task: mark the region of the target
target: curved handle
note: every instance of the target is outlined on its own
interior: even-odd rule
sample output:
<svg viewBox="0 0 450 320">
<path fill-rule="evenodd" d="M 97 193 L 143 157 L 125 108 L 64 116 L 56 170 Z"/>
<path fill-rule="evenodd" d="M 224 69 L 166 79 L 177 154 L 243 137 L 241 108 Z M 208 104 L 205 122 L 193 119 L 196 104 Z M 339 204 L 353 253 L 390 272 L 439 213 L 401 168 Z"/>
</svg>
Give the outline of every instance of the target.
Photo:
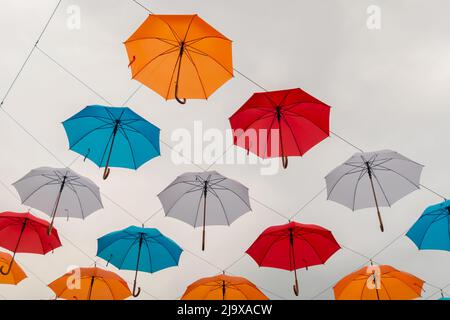
<svg viewBox="0 0 450 320">
<path fill-rule="evenodd" d="M 10 262 L 9 267 L 7 271 L 5 272 L 3 271 L 4 267 L 4 265 L 0 266 L 0 273 L 5 276 L 9 274 L 11 272 L 12 266 L 12 260 L 11 263 Z"/>
<path fill-rule="evenodd" d="M 293 286 L 293 290 L 295 295 L 298 296 L 299 294 L 299 288 L 297 280 Z"/>
<path fill-rule="evenodd" d="M 132 60 L 129 62 L 128 67 L 128 68 L 135 62 L 136 58 L 136 56 L 133 56 Z"/>
<path fill-rule="evenodd" d="M 133 297 L 138 297 L 141 291 L 141 288 L 140 287 L 136 287 L 136 281 L 134 281 L 132 296 L 133 294 Z M 137 292 L 136 290 L 137 288 Z"/>
<path fill-rule="evenodd" d="M 179 98 L 176 94 L 175 96 L 176 100 L 181 104 L 183 105 L 186 104 L 187 101 L 186 98 L 181 98 L 183 99 Z"/>
<path fill-rule="evenodd" d="M 109 176 L 110 172 L 110 168 L 109 167 L 105 167 L 105 169 L 103 175 L 103 180 L 106 180 Z"/>
<path fill-rule="evenodd" d="M 288 157 L 286 156 L 282 156 L 282 164 L 284 169 L 286 169 L 288 166 Z"/>
</svg>

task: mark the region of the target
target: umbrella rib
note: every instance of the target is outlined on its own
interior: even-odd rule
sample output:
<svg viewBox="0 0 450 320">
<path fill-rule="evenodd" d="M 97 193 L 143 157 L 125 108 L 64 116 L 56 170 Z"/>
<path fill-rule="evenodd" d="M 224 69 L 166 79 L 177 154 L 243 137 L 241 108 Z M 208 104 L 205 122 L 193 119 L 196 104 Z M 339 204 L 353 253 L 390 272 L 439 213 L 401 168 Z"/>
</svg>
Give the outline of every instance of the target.
<svg viewBox="0 0 450 320">
<path fill-rule="evenodd" d="M 113 299 L 113 300 L 117 300 L 115 298 L 115 296 L 111 287 L 107 281 L 102 277 L 98 277 L 97 280 L 99 280 L 105 284 L 108 288 Z"/>
<path fill-rule="evenodd" d="M 151 59 L 143 65 L 141 69 L 136 72 L 132 77 L 134 79 L 146 68 L 157 59 L 163 56 L 176 52 L 178 49 L 178 47 L 173 47 L 166 50 Z"/>
<path fill-rule="evenodd" d="M 440 217 L 440 215 L 436 215 L 435 219 L 434 217 L 433 219 L 427 227 L 423 234 L 423 236 L 420 242 L 419 249 L 423 244 L 424 240 L 429 230 L 434 223 L 437 222 Z"/>
<path fill-rule="evenodd" d="M 84 139 L 89 135 L 93 133 L 98 130 L 108 129 L 112 128 L 112 127 L 111 123 L 107 123 L 95 128 L 90 131 L 86 133 L 75 142 L 71 145 L 70 144 L 70 149 L 71 149 L 77 145 L 80 142 Z"/>
<path fill-rule="evenodd" d="M 184 43 L 186 40 L 187 36 L 189 32 L 194 19 L 198 16 L 196 15 L 194 15 L 192 16 L 187 28 L 182 42 Z"/>
<path fill-rule="evenodd" d="M 67 184 L 69 185 L 69 189 L 73 191 L 78 201 L 82 216 L 83 221 L 85 219 L 85 215 L 82 204 L 81 200 L 78 193 L 75 188 L 75 187 L 72 186 L 70 182 Z"/>
<path fill-rule="evenodd" d="M 176 265 L 178 265 L 178 261 L 176 261 L 175 257 L 174 257 L 169 249 L 165 246 L 163 244 L 160 240 L 159 242 L 159 238 L 166 238 L 163 236 L 158 236 L 156 237 L 155 237 L 150 238 L 159 245 L 168 252 L 169 255 L 175 264 Z"/>
<path fill-rule="evenodd" d="M 206 99 L 208 98 L 204 84 L 201 78 L 200 73 L 197 66 L 194 61 L 190 54 L 189 50 L 185 50 L 186 53 L 190 62 L 191 62 L 194 67 L 196 71 L 197 77 L 201 85 L 205 98 Z"/>
<path fill-rule="evenodd" d="M 150 267 L 150 273 L 153 273 L 153 263 L 150 250 L 149 246 L 147 242 L 147 240 L 146 238 L 144 242 L 147 249 L 148 256 Z"/>
<path fill-rule="evenodd" d="M 287 120 L 286 116 L 282 114 L 282 117 L 281 117 L 285 122 L 289 129 L 292 135 L 293 139 L 294 140 L 298 150 L 301 155 L 305 154 L 302 152 L 300 147 L 293 130 L 290 124 Z M 281 129 L 281 124 L 280 126 L 280 131 Z"/>
<path fill-rule="evenodd" d="M 391 295 L 389 293 L 386 284 L 385 286 L 381 277 L 380 278 L 380 282 L 382 289 L 384 286 L 384 289 L 390 301 L 391 299 L 392 301 Z M 397 279 L 397 280 L 399 279 L 395 278 L 393 279 Z M 381 291 L 381 288 L 380 289 Z"/>
<path fill-rule="evenodd" d="M 112 143 L 112 139 L 114 135 L 114 130 L 112 130 L 104 149 L 104 152 L 103 152 L 99 166 L 100 167 L 102 166 L 104 158 L 106 154 L 108 147 L 110 143 L 111 141 Z"/>
<path fill-rule="evenodd" d="M 387 171 L 393 172 L 394 173 L 398 175 L 411 184 L 418 189 L 421 187 L 415 184 L 409 179 L 403 175 L 397 172 L 396 171 L 389 168 L 387 167 L 381 166 L 379 166 L 383 169 Z M 381 172 L 382 171 L 384 170 L 381 170 Z M 381 169 L 377 169 L 379 170 Z"/>
<path fill-rule="evenodd" d="M 210 38 L 216 39 L 223 40 L 231 42 L 231 40 L 225 37 L 219 36 L 204 36 L 202 37 L 190 40 L 185 42 L 188 46 L 194 45 L 194 44 L 199 42 L 200 41 L 207 39 L 212 39 Z"/>
<path fill-rule="evenodd" d="M 196 188 L 198 188 L 198 186 L 194 186 L 196 187 L 192 188 L 189 190 L 183 193 L 174 203 L 171 207 L 167 210 L 166 215 L 167 216 L 177 203 L 186 195 L 192 191 Z"/>
<path fill-rule="evenodd" d="M 232 76 L 233 76 L 233 73 L 231 72 L 216 59 L 207 53 L 197 48 L 190 46 L 188 46 L 191 52 L 194 53 L 207 56 L 209 58 L 212 60 L 225 70 L 226 72 Z M 196 52 L 197 51 L 199 52 Z"/>
<path fill-rule="evenodd" d="M 83 115 L 79 116 L 75 116 L 71 118 L 70 118 L 63 122 L 63 124 L 68 122 L 70 121 L 82 119 L 87 118 L 92 118 L 100 121 L 106 124 L 106 123 L 110 123 L 110 118 L 100 116 L 86 115 Z"/>
<path fill-rule="evenodd" d="M 171 77 L 170 78 L 168 87 L 167 92 L 165 97 L 166 101 L 169 97 L 169 94 L 172 86 L 175 73 L 176 70 L 179 63 L 181 63 L 181 56 L 179 53 L 176 61 L 177 62 L 175 62 Z"/>
<path fill-rule="evenodd" d="M 151 40 L 158 40 L 167 44 L 174 46 L 178 46 L 178 41 L 176 40 L 171 40 L 166 38 L 158 37 L 141 37 L 143 38 L 138 38 L 131 40 L 126 41 L 125 44 L 126 44 L 138 41 Z M 175 43 L 170 43 L 173 42 Z"/>
<path fill-rule="evenodd" d="M 354 167 L 347 172 L 339 177 L 339 178 L 335 183 L 328 193 L 327 198 L 328 199 L 329 199 L 331 194 L 334 190 L 337 185 L 343 178 L 347 176 L 355 173 L 359 173 L 360 171 L 361 170 L 352 171 L 356 169 Z"/>
<path fill-rule="evenodd" d="M 122 269 L 124 263 L 128 255 L 133 247 L 137 242 L 139 238 L 138 237 L 134 237 L 134 239 L 132 243 L 128 248 L 128 249 L 123 258 L 118 268 L 121 269 Z M 113 244 L 112 242 L 111 246 Z"/>
<path fill-rule="evenodd" d="M 156 15 L 159 19 L 159 20 L 163 21 L 172 33 L 175 39 L 179 42 L 181 42 L 181 40 L 177 33 L 175 31 L 169 23 L 160 17 Z"/>
<path fill-rule="evenodd" d="M 87 188 L 89 191 L 96 199 L 103 209 L 103 205 L 101 200 L 93 190 L 92 190 L 90 186 L 80 183 L 79 185 L 75 185 L 71 182 L 69 181 L 68 183 L 75 189 L 76 186 Z"/>
<path fill-rule="evenodd" d="M 289 115 L 289 116 L 301 118 L 309 122 L 315 126 L 313 127 L 316 127 L 317 128 L 328 136 L 329 136 L 329 132 L 324 131 L 319 125 L 310 119 L 304 116 L 303 116 L 295 113 L 291 115 Z M 285 114 L 284 117 L 286 117 Z"/>
<path fill-rule="evenodd" d="M 122 125 L 131 129 L 131 131 L 132 131 L 143 136 L 151 145 L 153 147 L 155 151 L 159 153 L 158 148 L 154 145 L 153 141 L 152 141 L 141 132 L 135 128 L 133 127 L 129 124 L 124 124 Z M 139 120 L 137 121 L 141 121 L 143 120 Z"/>
<path fill-rule="evenodd" d="M 28 195 L 22 202 L 22 204 L 23 204 L 37 192 L 41 189 L 47 186 L 52 185 L 53 182 L 56 182 L 54 181 L 47 181 L 46 183 L 40 186 Z"/>
<path fill-rule="evenodd" d="M 359 176 L 355 186 L 353 198 L 353 203 L 352 210 L 354 211 L 355 209 L 356 195 L 359 184 L 361 180 L 364 176 L 366 172 L 365 170 L 361 170 L 360 176 Z"/>
<path fill-rule="evenodd" d="M 136 170 L 137 168 L 137 166 L 135 157 L 133 149 L 131 145 L 131 142 L 129 138 L 124 129 L 120 126 L 119 125 L 120 131 L 127 141 L 131 154 L 133 161 L 133 163 Z"/>
<path fill-rule="evenodd" d="M 274 245 L 279 242 L 283 240 L 284 240 L 290 236 L 286 235 L 281 235 L 283 236 L 276 237 L 274 241 L 270 244 L 263 255 L 260 263 L 258 263 L 259 266 L 263 266 L 263 264 L 267 256 Z M 258 241 L 259 237 L 258 239 L 254 242 Z"/>
<path fill-rule="evenodd" d="M 390 203 L 389 199 L 388 199 L 383 187 L 382 186 L 378 178 L 374 172 L 372 172 L 373 175 L 379 186 L 382 191 L 383 194 L 389 206 L 390 207 L 391 207 L 391 203 Z"/>
<path fill-rule="evenodd" d="M 222 201 L 215 191 L 213 190 L 215 189 L 211 189 L 211 194 L 213 194 L 218 200 L 221 206 L 226 220 L 228 225 L 230 225 L 230 223 L 224 206 Z"/>
<path fill-rule="evenodd" d="M 202 198 L 203 200 L 204 192 L 201 192 L 200 198 L 199 199 L 196 213 L 196 217 L 194 223 L 194 229 L 197 224 L 198 217 L 199 213 L 199 210 L 201 203 Z"/>
<path fill-rule="evenodd" d="M 226 190 L 232 193 L 240 199 L 248 208 L 249 209 L 251 210 L 250 204 L 245 201 L 238 193 L 231 189 L 227 187 L 220 185 L 218 185 L 224 189 L 212 188 L 210 189 L 215 190 Z"/>
</svg>

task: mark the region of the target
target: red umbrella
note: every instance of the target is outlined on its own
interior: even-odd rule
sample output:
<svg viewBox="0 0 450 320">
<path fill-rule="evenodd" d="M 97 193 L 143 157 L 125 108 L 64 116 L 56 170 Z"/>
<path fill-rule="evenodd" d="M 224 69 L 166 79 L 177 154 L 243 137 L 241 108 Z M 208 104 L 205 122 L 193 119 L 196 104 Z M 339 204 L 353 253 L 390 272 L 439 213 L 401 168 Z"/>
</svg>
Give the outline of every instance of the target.
<svg viewBox="0 0 450 320">
<path fill-rule="evenodd" d="M 52 250 L 61 246 L 61 243 L 56 229 L 52 230 L 50 235 L 47 234 L 47 230 L 49 226 L 48 222 L 38 218 L 29 213 L 24 213 L 4 212 L 0 214 L 0 246 L 13 252 L 13 255 L 7 271 L 3 271 L 3 264 L 0 268 L 0 273 L 7 275 L 11 270 L 16 253 L 28 253 L 41 254 L 43 255 Z"/>
<path fill-rule="evenodd" d="M 230 123 L 234 133 L 234 143 L 239 146 L 263 158 L 281 157 L 285 169 L 288 164 L 288 156 L 301 156 L 314 146 L 329 136 L 329 121 L 330 107 L 297 87 L 296 89 L 256 93 L 237 111 L 230 118 Z"/>
<path fill-rule="evenodd" d="M 295 277 L 294 291 L 297 296 L 299 291 L 296 269 L 307 268 L 315 265 L 324 264 L 340 247 L 330 231 L 322 227 L 315 225 L 302 224 L 295 222 L 289 222 L 288 224 L 269 227 L 259 236 L 246 252 L 254 259 L 259 266 L 269 267 L 282 269 L 290 271 L 294 271 Z"/>
</svg>

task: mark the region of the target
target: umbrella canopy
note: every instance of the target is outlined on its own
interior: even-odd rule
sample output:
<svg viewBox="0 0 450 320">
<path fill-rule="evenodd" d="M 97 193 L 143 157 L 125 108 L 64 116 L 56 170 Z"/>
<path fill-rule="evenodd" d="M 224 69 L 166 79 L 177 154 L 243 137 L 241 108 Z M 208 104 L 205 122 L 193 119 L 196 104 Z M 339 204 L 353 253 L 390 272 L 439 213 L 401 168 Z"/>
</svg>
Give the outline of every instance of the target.
<svg viewBox="0 0 450 320">
<path fill-rule="evenodd" d="M 96 267 L 90 268 L 79 268 L 68 272 L 48 285 L 48 286 L 56 295 L 56 297 L 68 300 L 123 300 L 131 296 L 131 292 L 125 280 L 115 273 Z"/>
<path fill-rule="evenodd" d="M 45 255 L 47 253 L 61 246 L 61 243 L 56 229 L 52 229 L 50 235 L 46 234 L 50 224 L 46 221 L 38 218 L 29 213 L 24 213 L 4 212 L 0 214 L 0 246 L 14 253 L 10 262 L 7 271 L 4 270 L 4 265 L 0 265 L 0 273 L 6 275 L 10 273 L 13 266 L 16 253 L 29 253 Z"/>
<path fill-rule="evenodd" d="M 227 38 L 203 20 L 197 15 L 159 15 L 151 14 L 125 43 L 133 78 L 145 85 L 166 99 L 175 99 L 182 104 L 186 103 L 186 98 L 199 99 L 206 99 L 233 76 L 232 53 L 232 42 Z"/>
<path fill-rule="evenodd" d="M 409 300 L 417 298 L 421 296 L 422 289 L 424 281 L 408 273 L 400 271 L 388 265 L 382 265 L 378 266 L 371 266 L 365 267 L 348 275 L 339 281 L 334 288 L 334 292 L 336 300 Z"/>
<path fill-rule="evenodd" d="M 183 174 L 176 179 L 158 195 L 163 207 L 166 216 L 173 217 L 196 227 L 203 226 L 202 250 L 205 250 L 205 229 L 206 225 L 229 225 L 241 216 L 251 210 L 249 199 L 248 188 L 236 181 L 225 177 L 214 171 L 207 172 L 192 172 Z"/>
<path fill-rule="evenodd" d="M 225 274 L 211 277 L 202 278 L 189 285 L 181 300 L 268 300 L 268 298 L 250 281 L 242 277 L 223 275 Z"/>
<path fill-rule="evenodd" d="M 341 248 L 330 231 L 322 227 L 316 225 L 302 224 L 295 222 L 290 222 L 287 224 L 269 227 L 259 236 L 246 252 L 254 259 L 259 266 L 283 269 L 283 270 L 294 271 L 295 278 L 294 293 L 298 295 L 299 290 L 296 270 L 300 268 L 307 268 L 315 265 L 324 264 L 334 253 Z"/>
<path fill-rule="evenodd" d="M 133 291 L 133 296 L 136 297 L 140 294 L 140 288 L 136 288 L 138 271 L 153 273 L 163 269 L 178 265 L 181 254 L 183 250 L 173 241 L 162 234 L 158 230 L 153 228 L 149 228 L 130 226 L 128 228 L 110 233 L 98 239 L 98 248 L 97 255 L 122 270 L 135 270 L 135 275 Z"/>
<path fill-rule="evenodd" d="M 420 188 L 420 178 L 423 166 L 413 161 L 394 151 L 388 150 L 374 152 L 356 153 L 344 163 L 330 172 L 325 178 L 327 189 L 327 199 L 337 202 L 353 210 L 372 207 L 376 207 L 381 231 L 384 231 L 384 228 L 379 208 L 383 206 L 390 206 L 400 199 L 412 192 Z"/>
<path fill-rule="evenodd" d="M 16 285 L 26 278 L 27 278 L 27 276 L 22 269 L 17 263 L 11 265 L 11 271 L 6 275 L 2 275 L 4 274 L 0 273 L 0 284 L 7 284 Z M 4 252 L 0 252 L 0 269 L 2 269 L 6 268 L 11 264 L 12 260 L 12 256 Z"/>
<path fill-rule="evenodd" d="M 329 136 L 329 123 L 330 107 L 297 87 L 295 89 L 256 93 L 238 110 L 230 118 L 230 123 L 234 133 L 234 143 L 239 146 L 263 158 L 282 157 L 284 169 L 288 166 L 288 156 L 301 156 L 314 146 Z"/>
<path fill-rule="evenodd" d="M 150 123 L 127 107 L 108 107 L 96 105 L 89 106 L 62 123 L 64 127 L 69 141 L 69 148 L 94 162 L 98 167 L 105 167 L 104 176 L 105 180 L 109 174 L 109 167 L 116 167 L 133 169 L 137 169 L 146 162 L 155 157 L 160 155 L 160 146 L 159 141 L 160 129 Z"/>
<path fill-rule="evenodd" d="M 441 297 L 441 298 L 437 300 L 450 300 L 450 298 L 448 297 Z"/>
<path fill-rule="evenodd" d="M 438 204 L 430 206 L 426 209 L 417 221 L 407 233 L 406 236 L 410 238 L 416 245 L 419 249 L 443 250 L 450 251 L 450 200 L 448 200 Z"/>
<path fill-rule="evenodd" d="M 68 168 L 58 168 L 43 167 L 32 170 L 22 178 L 13 184 L 17 191 L 21 199 L 22 204 L 28 205 L 45 213 L 51 217 L 51 222 L 49 228 L 49 233 L 53 225 L 55 217 L 65 217 L 84 218 L 103 207 L 98 186 L 89 179 L 80 175 Z"/>
</svg>

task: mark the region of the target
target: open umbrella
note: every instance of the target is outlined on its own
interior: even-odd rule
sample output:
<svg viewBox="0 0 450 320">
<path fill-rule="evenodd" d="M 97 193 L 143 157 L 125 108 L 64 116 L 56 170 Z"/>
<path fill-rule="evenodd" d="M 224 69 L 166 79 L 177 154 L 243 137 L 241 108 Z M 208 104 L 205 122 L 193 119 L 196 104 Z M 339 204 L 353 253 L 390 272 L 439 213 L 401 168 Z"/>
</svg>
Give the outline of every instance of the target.
<svg viewBox="0 0 450 320">
<path fill-rule="evenodd" d="M 417 221 L 406 234 L 416 245 L 420 249 L 443 250 L 450 251 L 450 200 L 445 201 L 428 207 Z"/>
<path fill-rule="evenodd" d="M 314 146 L 329 136 L 329 123 L 330 107 L 299 88 L 286 90 L 255 93 L 243 106 L 232 115 L 229 120 L 234 133 L 234 143 L 238 146 L 263 158 L 281 157 L 285 169 L 288 164 L 288 156 L 301 156 Z"/>
<path fill-rule="evenodd" d="M 23 270 L 22 269 L 17 263 L 17 262 L 14 264 L 10 263 L 12 262 L 12 256 L 4 252 L 0 252 L 0 270 L 4 268 L 4 267 L 8 267 L 11 264 L 11 270 L 8 274 L 4 275 L 0 272 L 0 284 L 7 284 L 16 285 L 27 277 Z"/>
<path fill-rule="evenodd" d="M 253 283 L 246 279 L 241 277 L 233 276 L 223 274 L 219 275 L 200 279 L 189 285 L 182 297 L 181 300 L 269 300 Z"/>
<path fill-rule="evenodd" d="M 64 127 L 70 144 L 69 148 L 94 162 L 97 166 L 105 168 L 103 178 L 106 179 L 110 172 L 110 167 L 119 167 L 124 168 L 137 169 L 146 162 L 155 157 L 160 155 L 160 148 L 159 141 L 160 129 L 150 123 L 127 107 L 108 107 L 96 105 L 89 106 L 62 123 Z"/>
<path fill-rule="evenodd" d="M 27 253 L 40 254 L 44 255 L 49 252 L 61 246 L 61 243 L 56 229 L 52 229 L 49 236 L 47 232 L 49 225 L 46 221 L 38 218 L 29 213 L 24 213 L 4 212 L 0 214 L 0 246 L 14 253 L 11 260 L 10 259 L 8 270 L 4 270 L 5 265 L 0 265 L 0 273 L 6 275 L 10 273 L 13 267 L 15 257 L 16 253 Z"/>
<path fill-rule="evenodd" d="M 207 172 L 194 172 L 186 173 L 178 177 L 158 195 L 163 207 L 166 216 L 173 217 L 196 227 L 203 226 L 202 245 L 202 250 L 205 250 L 205 241 L 206 225 L 229 225 L 241 216 L 251 210 L 249 199 L 248 188 L 236 181 L 225 177 L 214 171 Z"/>
<path fill-rule="evenodd" d="M 374 152 L 356 153 L 344 163 L 333 170 L 325 177 L 327 188 L 327 199 L 337 202 L 353 210 L 372 207 L 376 207 L 381 231 L 385 231 L 379 207 L 386 206 L 390 206 L 400 199 L 412 192 L 420 188 L 420 178 L 423 166 L 413 161 L 394 151 L 388 150 Z"/>
<path fill-rule="evenodd" d="M 151 14 L 125 43 L 133 78 L 153 90 L 166 99 L 175 99 L 180 103 L 185 104 L 186 98 L 199 99 L 206 99 L 215 91 L 233 76 L 232 55 L 232 42 L 227 38 L 203 20 L 197 15 L 159 15 Z"/>
<path fill-rule="evenodd" d="M 421 296 L 424 281 L 408 273 L 400 271 L 388 265 L 382 265 L 378 266 L 367 266 L 346 276 L 337 283 L 334 288 L 334 292 L 336 300 L 408 300 L 417 298 Z"/>
<path fill-rule="evenodd" d="M 17 191 L 21 199 L 22 204 L 28 205 L 45 213 L 51 217 L 48 233 L 50 234 L 54 221 L 55 217 L 71 217 L 84 219 L 89 215 L 103 207 L 98 186 L 89 179 L 80 175 L 68 168 L 58 168 L 43 167 L 32 170 L 22 178 L 13 184 Z"/>
<path fill-rule="evenodd" d="M 88 268 L 78 268 L 68 272 L 48 285 L 49 288 L 56 294 L 56 298 L 60 298 L 68 300 L 123 300 L 131 296 L 131 293 L 125 280 L 113 272 L 96 267 L 90 267 Z"/>
<path fill-rule="evenodd" d="M 286 224 L 269 227 L 259 236 L 246 252 L 252 257 L 259 266 L 275 268 L 291 271 L 294 271 L 295 281 L 293 288 L 295 295 L 299 295 L 299 288 L 297 274 L 297 269 L 304 268 L 325 263 L 340 247 L 330 231 L 320 226 L 308 224 L 302 224 L 295 222 L 290 222 Z"/>
<path fill-rule="evenodd" d="M 162 234 L 157 229 L 132 226 L 128 228 L 110 233 L 98 239 L 98 248 L 97 255 L 122 270 L 135 270 L 135 276 L 133 288 L 133 296 L 138 297 L 141 288 L 137 288 L 137 279 L 138 271 L 153 273 L 163 269 L 178 265 L 181 254 L 183 250 L 173 241 Z"/>
</svg>

